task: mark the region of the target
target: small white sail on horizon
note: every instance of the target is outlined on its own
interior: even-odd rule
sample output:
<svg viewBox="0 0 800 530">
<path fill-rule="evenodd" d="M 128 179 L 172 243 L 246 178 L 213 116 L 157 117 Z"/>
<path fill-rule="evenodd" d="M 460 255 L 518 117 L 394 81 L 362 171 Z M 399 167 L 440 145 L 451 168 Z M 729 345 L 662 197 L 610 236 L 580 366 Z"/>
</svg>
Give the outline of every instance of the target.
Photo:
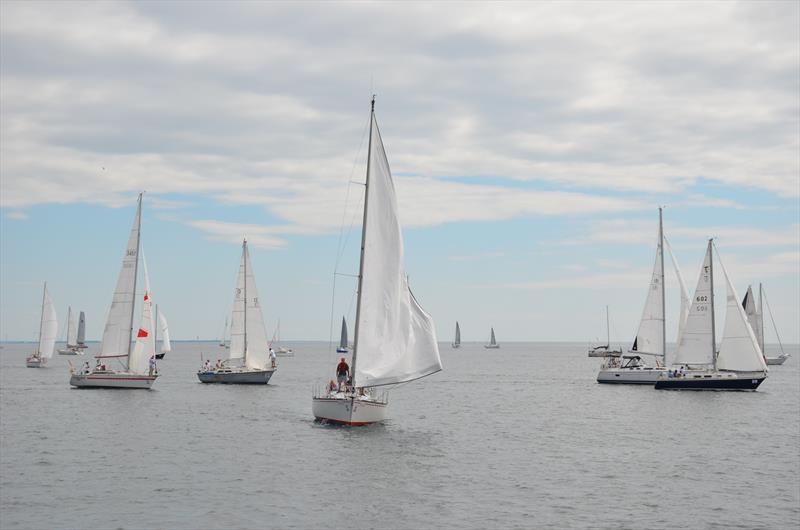
<svg viewBox="0 0 800 530">
<path fill-rule="evenodd" d="M 161 353 L 167 353 L 171 351 L 171 344 L 168 323 L 163 311 L 158 311 L 158 327 L 161 331 Z"/>
<path fill-rule="evenodd" d="M 78 327 L 76 343 L 79 348 L 86 348 L 85 341 L 85 315 L 84 311 L 80 311 L 78 323 Z"/>
<path fill-rule="evenodd" d="M 77 336 L 74 316 L 71 311 L 71 306 L 68 306 L 67 328 L 66 343 L 66 348 L 72 348 L 77 347 Z"/>
<path fill-rule="evenodd" d="M 461 343 L 461 335 L 459 323 L 460 322 L 456 321 L 455 331 L 454 342 L 453 342 L 451 347 L 456 348 L 460 347 Z"/>
<path fill-rule="evenodd" d="M 336 351 L 339 353 L 345 353 L 349 351 L 348 333 L 346 321 L 345 317 L 343 315 L 342 320 L 340 339 L 339 345 Z"/>
</svg>

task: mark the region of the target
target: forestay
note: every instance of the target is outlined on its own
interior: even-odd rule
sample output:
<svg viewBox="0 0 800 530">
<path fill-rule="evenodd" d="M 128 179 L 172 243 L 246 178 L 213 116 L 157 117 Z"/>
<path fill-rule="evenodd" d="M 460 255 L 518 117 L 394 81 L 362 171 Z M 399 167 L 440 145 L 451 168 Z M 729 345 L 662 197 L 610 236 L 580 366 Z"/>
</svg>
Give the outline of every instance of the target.
<svg viewBox="0 0 800 530">
<path fill-rule="evenodd" d="M 711 301 L 712 293 L 711 277 L 712 271 L 712 254 L 711 245 L 709 244 L 699 277 L 685 327 L 676 351 L 674 364 L 704 364 L 711 365 L 713 361 L 714 349 L 712 305 Z"/>
<path fill-rule="evenodd" d="M 150 290 L 149 277 L 146 262 L 143 258 L 144 278 L 144 293 L 140 324 L 137 332 L 134 346 L 129 358 L 129 364 L 128 368 L 131 373 L 138 374 L 148 373 L 150 360 L 155 354 L 154 329 L 153 322 L 152 303 Z"/>
<path fill-rule="evenodd" d="M 738 301 L 739 297 L 730 280 L 724 265 L 718 260 L 725 278 L 727 290 L 727 307 L 723 337 L 720 346 L 717 362 L 717 367 L 721 370 L 744 371 L 760 371 L 768 369 L 756 337 L 748 322 L 744 310 Z"/>
<path fill-rule="evenodd" d="M 389 165 L 373 112 L 371 116 L 371 144 L 369 156 L 368 178 L 363 246 L 363 260 L 359 318 L 356 329 L 357 362 L 355 368 L 354 384 L 367 387 L 405 382 L 437 372 L 442 367 L 432 318 L 420 306 L 410 290 L 404 267 L 404 253 L 401 229 L 397 214 L 397 202 Z"/>
<path fill-rule="evenodd" d="M 39 353 L 42 358 L 51 358 L 53 354 L 58 331 L 58 327 L 57 316 L 55 306 L 45 285 L 44 290 L 41 323 L 41 330 L 39 342 Z"/>
<path fill-rule="evenodd" d="M 104 329 L 101 348 L 101 356 L 127 356 L 130 351 L 131 330 L 135 299 L 135 286 L 139 251 L 141 204 L 141 194 L 123 261 Z"/>
</svg>

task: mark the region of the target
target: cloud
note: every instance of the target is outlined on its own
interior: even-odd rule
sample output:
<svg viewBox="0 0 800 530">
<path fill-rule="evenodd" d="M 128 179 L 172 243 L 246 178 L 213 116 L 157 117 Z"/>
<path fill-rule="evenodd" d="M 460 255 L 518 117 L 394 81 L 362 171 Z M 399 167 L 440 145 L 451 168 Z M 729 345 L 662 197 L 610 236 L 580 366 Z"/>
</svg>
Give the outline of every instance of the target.
<svg viewBox="0 0 800 530">
<path fill-rule="evenodd" d="M 284 248 L 288 242 L 275 234 L 291 233 L 292 229 L 288 227 L 279 228 L 252 224 L 237 223 L 213 220 L 197 220 L 184 223 L 206 233 L 209 239 L 241 244 L 245 237 L 250 245 L 260 248 L 272 250 Z"/>
<path fill-rule="evenodd" d="M 5 213 L 5 218 L 13 220 L 26 220 L 30 217 L 28 214 L 22 211 L 9 211 Z"/>
</svg>

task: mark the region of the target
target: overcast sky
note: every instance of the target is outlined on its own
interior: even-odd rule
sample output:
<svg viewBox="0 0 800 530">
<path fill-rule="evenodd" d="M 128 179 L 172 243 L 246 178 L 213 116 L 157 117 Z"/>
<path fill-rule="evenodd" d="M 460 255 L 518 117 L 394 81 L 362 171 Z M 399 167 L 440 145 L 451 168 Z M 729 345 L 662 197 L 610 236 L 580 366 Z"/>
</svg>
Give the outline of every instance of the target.
<svg viewBox="0 0 800 530">
<path fill-rule="evenodd" d="M 285 3 L 261 2 L 4 2 L 0 3 L 0 266 L 0 338 L 31 339 L 37 334 L 42 281 L 47 280 L 63 321 L 68 303 L 86 311 L 91 338 L 101 335 L 139 191 L 146 189 L 143 236 L 156 301 L 167 315 L 176 338 L 214 338 L 230 308 L 242 236 L 248 237 L 270 332 L 280 318 L 285 339 L 327 339 L 331 328 L 332 278 L 340 240 L 346 242 L 339 272 L 357 272 L 359 221 L 370 95 L 377 94 L 377 114 L 395 180 L 405 232 L 407 267 L 416 296 L 435 320 L 441 340 L 451 340 L 455 320 L 461 321 L 464 340 L 485 340 L 492 325 L 500 340 L 590 340 L 604 334 L 602 310 L 611 305 L 612 337 L 625 343 L 633 339 L 644 302 L 655 250 L 658 205 L 665 205 L 665 226 L 690 289 L 694 287 L 708 236 L 714 238 L 741 297 L 750 283 L 763 282 L 783 341 L 798 342 L 800 295 L 800 2 Z M 341 276 L 336 283 L 333 321 L 354 313 L 354 283 Z M 668 337 L 675 338 L 677 294 L 672 273 L 668 273 Z"/>
</svg>

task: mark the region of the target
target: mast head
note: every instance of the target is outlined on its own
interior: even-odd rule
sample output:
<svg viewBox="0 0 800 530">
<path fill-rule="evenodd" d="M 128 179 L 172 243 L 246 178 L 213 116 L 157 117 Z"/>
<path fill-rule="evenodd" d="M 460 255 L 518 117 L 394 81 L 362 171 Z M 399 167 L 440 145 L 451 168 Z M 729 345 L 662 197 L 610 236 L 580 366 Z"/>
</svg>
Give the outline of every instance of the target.
<svg viewBox="0 0 800 530">
<path fill-rule="evenodd" d="M 371 104 L 371 111 L 374 112 L 375 100 L 376 95 L 374 94 L 372 95 Z"/>
</svg>

